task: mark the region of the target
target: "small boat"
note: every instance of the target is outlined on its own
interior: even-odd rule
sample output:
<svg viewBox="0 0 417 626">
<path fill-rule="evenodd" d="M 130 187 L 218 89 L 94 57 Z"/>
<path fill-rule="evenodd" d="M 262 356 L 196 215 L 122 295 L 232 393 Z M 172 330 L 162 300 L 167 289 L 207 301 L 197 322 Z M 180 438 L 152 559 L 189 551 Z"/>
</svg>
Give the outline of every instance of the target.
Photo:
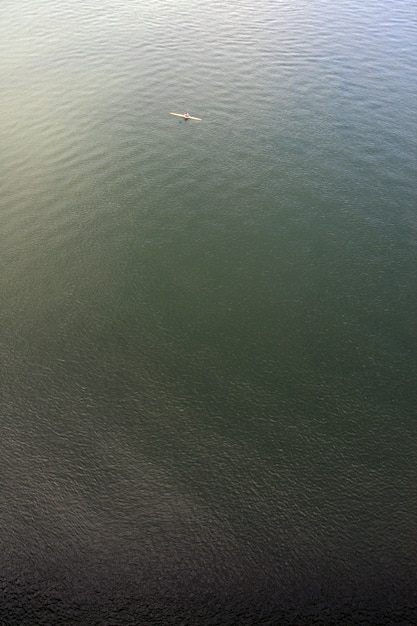
<svg viewBox="0 0 417 626">
<path fill-rule="evenodd" d="M 202 121 L 202 119 L 197 117 L 190 116 L 188 113 L 180 114 L 181 113 L 170 112 L 170 114 L 181 118 L 186 120 L 189 119 L 197 121 Z"/>
</svg>

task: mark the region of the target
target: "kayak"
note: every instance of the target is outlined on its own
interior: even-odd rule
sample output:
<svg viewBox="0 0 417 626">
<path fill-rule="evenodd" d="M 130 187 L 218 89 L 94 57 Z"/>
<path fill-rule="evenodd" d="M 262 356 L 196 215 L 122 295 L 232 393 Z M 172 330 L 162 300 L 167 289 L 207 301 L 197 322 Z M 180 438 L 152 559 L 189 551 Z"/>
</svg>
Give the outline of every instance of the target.
<svg viewBox="0 0 417 626">
<path fill-rule="evenodd" d="M 180 117 L 186 120 L 189 119 L 197 121 L 202 121 L 202 119 L 197 117 L 193 117 L 189 115 L 172 112 L 170 114 L 175 116 Z"/>
<path fill-rule="evenodd" d="M 189 115 L 182 114 L 173 112 L 170 113 L 170 114 L 175 116 L 180 117 L 186 120 L 188 119 L 198 121 L 202 121 L 202 119 L 197 117 L 193 117 Z"/>
</svg>

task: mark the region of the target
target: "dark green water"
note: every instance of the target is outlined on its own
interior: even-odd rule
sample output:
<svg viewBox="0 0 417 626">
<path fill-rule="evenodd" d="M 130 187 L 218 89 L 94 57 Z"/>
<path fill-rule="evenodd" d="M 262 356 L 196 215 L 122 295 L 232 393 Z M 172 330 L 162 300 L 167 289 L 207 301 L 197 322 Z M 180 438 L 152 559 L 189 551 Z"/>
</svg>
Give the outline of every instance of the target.
<svg viewBox="0 0 417 626">
<path fill-rule="evenodd" d="M 417 327 L 416 322 L 416 11 L 412 0 L 273 1 L 125 0 L 3 0 L 0 9 L 0 179 L 0 349 L 1 353 L 0 438 L 0 620 L 2 624 L 170 624 L 211 625 L 412 624 L 416 613 L 417 461 L 416 434 Z M 203 122 L 181 121 L 168 113 L 187 110 Z"/>
</svg>

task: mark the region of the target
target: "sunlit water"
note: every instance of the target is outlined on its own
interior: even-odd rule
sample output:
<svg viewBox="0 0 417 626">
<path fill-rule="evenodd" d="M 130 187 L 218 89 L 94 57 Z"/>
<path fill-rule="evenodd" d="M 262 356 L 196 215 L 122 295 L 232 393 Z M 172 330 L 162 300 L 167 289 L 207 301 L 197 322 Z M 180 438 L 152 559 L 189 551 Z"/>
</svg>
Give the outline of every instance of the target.
<svg viewBox="0 0 417 626">
<path fill-rule="evenodd" d="M 1 171 L 0 286 L 1 413 L 0 464 L 0 620 L 2 624 L 298 624 L 413 624 L 416 595 L 416 229 L 416 12 L 412 0 L 373 1 L 181 0 L 3 0 L 0 6 L 0 107 Z M 203 122 L 182 121 L 168 114 L 188 110 Z"/>
</svg>

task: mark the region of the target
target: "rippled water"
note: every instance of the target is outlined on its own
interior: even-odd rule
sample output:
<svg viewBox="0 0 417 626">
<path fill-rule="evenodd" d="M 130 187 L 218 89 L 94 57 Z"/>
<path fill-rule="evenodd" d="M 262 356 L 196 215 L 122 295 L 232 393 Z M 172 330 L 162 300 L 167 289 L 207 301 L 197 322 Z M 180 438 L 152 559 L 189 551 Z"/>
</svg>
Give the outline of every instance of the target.
<svg viewBox="0 0 417 626">
<path fill-rule="evenodd" d="M 0 307 L 1 392 L 0 490 L 0 620 L 2 624 L 316 624 L 412 624 L 416 607 L 416 280 L 416 15 L 412 0 L 279 1 L 121 0 L 3 0 L 0 7 L 1 152 Z M 174 119 L 169 111 L 187 111 L 204 119 L 201 123 Z"/>
</svg>

